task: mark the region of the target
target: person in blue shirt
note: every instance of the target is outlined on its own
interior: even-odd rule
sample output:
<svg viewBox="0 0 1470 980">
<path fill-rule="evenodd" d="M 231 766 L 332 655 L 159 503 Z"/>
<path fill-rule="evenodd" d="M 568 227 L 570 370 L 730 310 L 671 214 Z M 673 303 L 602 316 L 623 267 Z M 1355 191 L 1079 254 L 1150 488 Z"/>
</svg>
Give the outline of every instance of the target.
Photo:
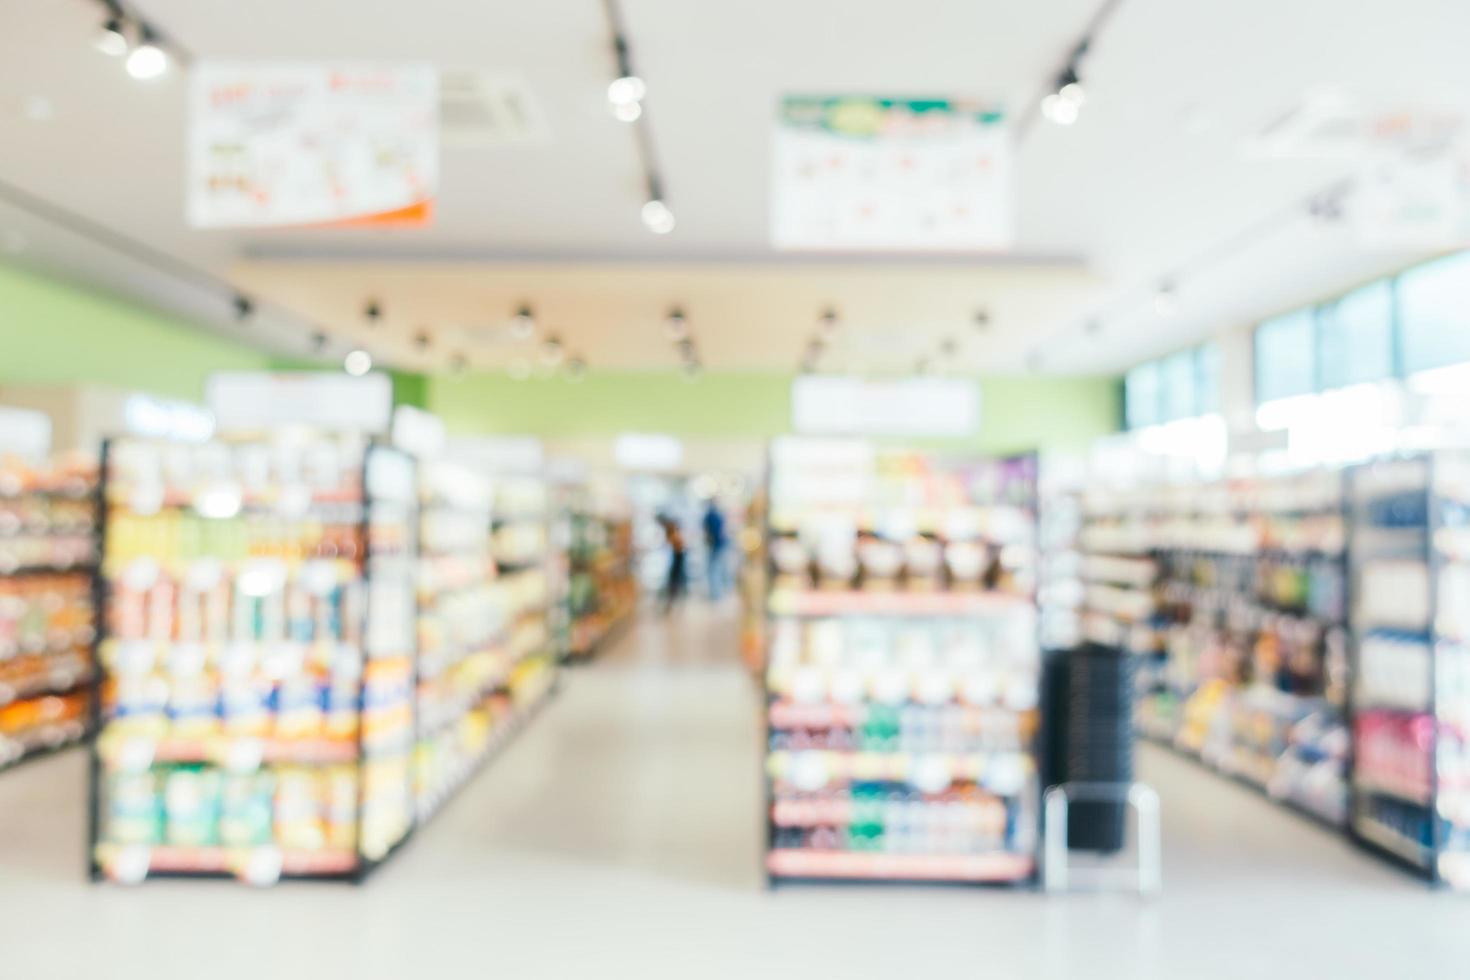
<svg viewBox="0 0 1470 980">
<path fill-rule="evenodd" d="M 724 517 L 712 497 L 707 503 L 702 523 L 707 549 L 707 568 L 709 596 L 712 601 L 720 600 L 729 587 L 728 537 Z"/>
</svg>

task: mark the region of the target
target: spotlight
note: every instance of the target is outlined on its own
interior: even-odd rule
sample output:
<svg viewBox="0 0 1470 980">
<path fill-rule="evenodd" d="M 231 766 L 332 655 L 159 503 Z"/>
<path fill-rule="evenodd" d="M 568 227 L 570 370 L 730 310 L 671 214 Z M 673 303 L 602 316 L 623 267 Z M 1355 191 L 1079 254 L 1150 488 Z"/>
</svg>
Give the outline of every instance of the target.
<svg viewBox="0 0 1470 980">
<path fill-rule="evenodd" d="M 629 123 L 637 121 L 642 116 L 642 107 L 640 102 L 631 102 L 624 104 L 617 104 L 613 106 L 612 111 L 615 118 L 619 121 Z"/>
<path fill-rule="evenodd" d="M 617 107 L 638 106 L 646 95 L 647 87 L 643 79 L 635 75 L 625 74 L 609 84 L 607 92 L 608 101 L 616 113 Z"/>
<path fill-rule="evenodd" d="M 371 355 L 367 351 L 360 349 L 354 349 L 345 356 L 343 364 L 345 371 L 350 375 L 357 377 L 364 376 L 371 370 L 373 363 Z"/>
<path fill-rule="evenodd" d="M 535 332 L 535 321 L 531 306 L 523 305 L 517 311 L 512 320 L 511 331 L 512 337 L 517 340 L 528 340 Z"/>
<path fill-rule="evenodd" d="M 326 333 L 318 331 L 312 335 L 311 340 L 312 350 L 317 353 L 323 352 L 328 345 L 329 339 Z"/>
<path fill-rule="evenodd" d="M 686 381 L 693 381 L 697 379 L 702 372 L 702 368 L 697 358 L 691 358 L 684 362 L 681 370 Z"/>
<path fill-rule="evenodd" d="M 678 340 L 676 344 L 677 349 L 686 360 L 691 359 L 695 356 L 695 346 L 692 339 L 687 336 Z"/>
<path fill-rule="evenodd" d="M 977 330 L 982 331 L 988 329 L 991 319 L 989 311 L 981 307 L 974 315 L 974 325 Z"/>
<path fill-rule="evenodd" d="M 376 300 L 370 300 L 365 307 L 363 315 L 368 322 L 370 326 L 376 326 L 382 315 L 381 307 Z"/>
<path fill-rule="evenodd" d="M 509 362 L 506 369 L 508 375 L 512 380 L 522 381 L 529 379 L 532 373 L 532 366 L 529 360 L 523 357 L 515 357 Z"/>
<path fill-rule="evenodd" d="M 124 21 L 119 17 L 114 16 L 108 18 L 102 25 L 94 39 L 93 43 L 96 50 L 110 57 L 121 57 L 127 54 L 129 49 L 129 43 L 126 33 Z"/>
<path fill-rule="evenodd" d="M 681 341 L 688 337 L 688 325 L 684 314 L 681 308 L 677 307 L 670 310 L 665 322 L 665 333 L 670 341 Z"/>
<path fill-rule="evenodd" d="M 248 319 L 254 312 L 254 304 L 249 298 L 238 293 L 233 299 L 233 307 L 237 319 L 242 321 Z"/>
<path fill-rule="evenodd" d="M 148 25 L 143 25 L 140 30 L 139 44 L 131 50 L 126 59 L 125 66 L 129 75 L 136 79 L 145 81 L 159 78 L 167 72 L 169 67 L 169 56 L 160 44 L 156 34 Z"/>
<path fill-rule="evenodd" d="M 554 367 L 561 363 L 564 357 L 565 353 L 561 340 L 557 336 L 553 335 L 546 338 L 541 344 L 540 357 L 542 363 L 548 367 Z"/>
<path fill-rule="evenodd" d="M 587 373 L 587 365 L 584 359 L 579 356 L 574 356 L 569 358 L 565 366 L 565 370 L 568 380 L 575 382 L 579 382 L 583 380 Z"/>
<path fill-rule="evenodd" d="M 1077 120 L 1080 106 L 1057 93 L 1052 93 L 1043 98 L 1041 105 L 1042 114 L 1050 121 L 1060 126 L 1070 126 Z"/>
<path fill-rule="evenodd" d="M 461 352 L 456 352 L 450 356 L 449 367 L 452 374 L 462 374 L 466 369 L 468 365 L 468 358 Z"/>
<path fill-rule="evenodd" d="M 1069 65 L 1061 74 L 1057 80 L 1056 94 L 1062 99 L 1072 104 L 1079 109 L 1086 103 L 1086 92 L 1083 87 L 1074 65 Z"/>
<path fill-rule="evenodd" d="M 1153 300 L 1154 311 L 1161 317 L 1170 317 L 1176 314 L 1178 310 L 1178 300 L 1176 288 L 1172 282 L 1164 281 L 1158 288 Z"/>
<path fill-rule="evenodd" d="M 834 307 L 827 307 L 819 316 L 821 333 L 830 337 L 837 329 L 839 321 L 838 314 Z"/>
<path fill-rule="evenodd" d="M 644 224 L 653 233 L 662 235 L 670 233 L 675 227 L 675 218 L 673 213 L 660 197 L 652 197 L 642 206 L 641 217 Z"/>
<path fill-rule="evenodd" d="M 421 351 L 426 350 L 432 345 L 432 335 L 426 330 L 420 330 L 414 336 L 413 341 L 415 348 Z"/>
</svg>

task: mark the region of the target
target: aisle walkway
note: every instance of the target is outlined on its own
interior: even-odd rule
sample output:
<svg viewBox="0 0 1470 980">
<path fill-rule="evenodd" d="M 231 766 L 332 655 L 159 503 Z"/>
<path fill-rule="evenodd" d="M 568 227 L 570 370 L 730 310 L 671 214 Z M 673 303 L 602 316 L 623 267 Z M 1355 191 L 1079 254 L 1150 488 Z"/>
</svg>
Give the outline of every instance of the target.
<svg viewBox="0 0 1470 980">
<path fill-rule="evenodd" d="M 563 691 L 524 735 L 366 888 L 296 884 L 262 894 L 228 883 L 153 882 L 136 889 L 90 886 L 82 876 L 84 758 L 76 753 L 0 775 L 0 974 L 41 980 L 52 977 L 386 978 L 857 977 L 916 978 L 931 976 L 1247 978 L 1297 975 L 1342 978 L 1460 974 L 1470 959 L 1467 898 L 1434 893 L 1252 795 L 1158 751 L 1145 753 L 1144 772 L 1165 797 L 1166 893 L 1152 904 L 1117 895 L 1050 898 L 1026 891 L 937 888 L 791 887 L 767 894 L 758 871 L 761 830 L 757 700 L 735 657 L 733 613 L 690 611 L 642 624 L 603 659 L 569 673 Z"/>
</svg>

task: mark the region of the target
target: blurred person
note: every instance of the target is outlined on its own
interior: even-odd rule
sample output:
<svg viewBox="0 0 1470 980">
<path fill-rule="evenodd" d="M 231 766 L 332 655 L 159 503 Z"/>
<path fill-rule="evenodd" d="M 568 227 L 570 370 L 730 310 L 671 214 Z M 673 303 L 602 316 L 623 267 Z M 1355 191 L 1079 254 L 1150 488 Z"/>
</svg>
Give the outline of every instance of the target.
<svg viewBox="0 0 1470 980">
<path fill-rule="evenodd" d="M 720 601 L 729 587 L 728 562 L 728 538 L 725 519 L 712 496 L 707 502 L 702 524 L 707 548 L 707 569 L 709 596 L 712 601 Z"/>
<path fill-rule="evenodd" d="M 665 514 L 659 518 L 670 552 L 670 556 L 664 592 L 664 613 L 671 613 L 678 599 L 682 598 L 687 588 L 687 549 L 683 533 L 677 520 Z"/>
</svg>

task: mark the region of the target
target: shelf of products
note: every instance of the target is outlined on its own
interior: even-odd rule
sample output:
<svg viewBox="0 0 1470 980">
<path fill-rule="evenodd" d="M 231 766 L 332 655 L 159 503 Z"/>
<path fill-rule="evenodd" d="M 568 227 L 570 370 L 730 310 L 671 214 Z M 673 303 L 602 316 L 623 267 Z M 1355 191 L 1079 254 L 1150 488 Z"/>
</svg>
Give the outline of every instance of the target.
<svg viewBox="0 0 1470 980">
<path fill-rule="evenodd" d="M 0 769 L 45 752 L 75 744 L 87 736 L 89 690 L 93 672 L 92 648 L 95 634 L 93 599 L 96 540 L 95 463 L 70 459 L 34 466 L 13 458 L 0 461 Z"/>
<path fill-rule="evenodd" d="M 1365 464 L 1350 471 L 1353 667 L 1353 756 L 1351 828 L 1358 841 L 1457 889 L 1470 888 L 1470 645 L 1470 612 L 1470 551 L 1465 548 L 1470 520 L 1470 459 L 1446 453 Z"/>
<path fill-rule="evenodd" d="M 568 608 L 570 625 L 569 656 L 581 658 L 591 657 L 602 643 L 630 620 L 637 603 L 637 584 L 634 572 L 633 535 L 631 519 L 579 509 L 572 511 L 570 530 Z"/>
<path fill-rule="evenodd" d="M 1129 649 L 1140 657 L 1137 730 L 1330 824 L 1342 826 L 1347 818 L 1346 650 L 1343 485 L 1340 471 L 1315 471 L 1294 476 L 1169 487 L 1131 494 L 1126 508 L 1105 498 L 1084 534 L 1091 547 L 1083 562 L 1091 616 L 1129 627 Z"/>
<path fill-rule="evenodd" d="M 769 495 L 770 582 L 766 652 L 768 833 L 767 876 L 773 881 L 816 879 L 1014 882 L 1035 874 L 1038 780 L 1034 743 L 1039 721 L 1034 458 L 998 461 L 960 461 L 872 448 L 865 444 L 781 440 L 773 448 Z"/>
<path fill-rule="evenodd" d="M 529 580 L 536 572 L 522 573 L 521 579 L 498 579 L 490 554 L 492 487 L 490 480 L 450 461 L 430 460 L 420 465 L 420 549 L 418 571 L 418 623 L 417 712 L 414 785 L 417 820 L 424 821 L 469 778 L 487 756 L 507 713 L 507 686 L 516 662 L 509 642 L 519 607 L 545 601 Z"/>
<path fill-rule="evenodd" d="M 94 875 L 130 882 L 157 875 L 234 875 L 262 885 L 284 877 L 360 877 L 390 855 L 413 827 L 412 765 L 414 736 L 416 493 L 414 462 L 402 453 L 353 438 L 166 444 L 124 439 L 109 443 L 103 458 L 101 681 L 91 775 L 90 857 Z"/>
</svg>

